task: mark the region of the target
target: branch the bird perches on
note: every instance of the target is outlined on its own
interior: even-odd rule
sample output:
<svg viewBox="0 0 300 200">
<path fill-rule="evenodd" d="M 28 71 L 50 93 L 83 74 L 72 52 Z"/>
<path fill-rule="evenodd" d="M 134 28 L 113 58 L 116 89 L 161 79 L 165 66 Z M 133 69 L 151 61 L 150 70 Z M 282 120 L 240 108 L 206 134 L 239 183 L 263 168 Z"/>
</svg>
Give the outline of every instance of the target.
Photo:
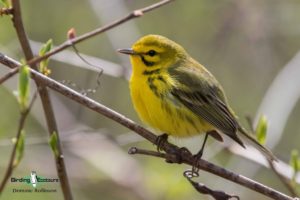
<svg viewBox="0 0 300 200">
<path fill-rule="evenodd" d="M 143 127 L 131 120 L 111 109 L 77 92 L 54 80 L 32 69 L 30 71 L 33 79 L 38 80 L 42 84 L 65 96 L 90 109 L 130 129 L 154 144 L 157 140 L 157 136 Z M 200 169 L 216 175 L 231 181 L 276 200 L 296 200 L 274 189 L 252 180 L 248 178 L 225 169 L 209 162 L 205 160 L 202 160 L 197 163 L 196 167 Z M 193 166 L 195 163 L 194 157 L 180 148 L 166 141 L 161 147 L 168 155 L 170 159 L 174 159 L 173 162 L 177 162 L 177 156 L 172 155 L 180 155 L 181 158 L 180 163 L 184 163 Z M 11 68 L 15 68 L 20 66 L 20 63 L 0 53 L 0 63 Z"/>
</svg>

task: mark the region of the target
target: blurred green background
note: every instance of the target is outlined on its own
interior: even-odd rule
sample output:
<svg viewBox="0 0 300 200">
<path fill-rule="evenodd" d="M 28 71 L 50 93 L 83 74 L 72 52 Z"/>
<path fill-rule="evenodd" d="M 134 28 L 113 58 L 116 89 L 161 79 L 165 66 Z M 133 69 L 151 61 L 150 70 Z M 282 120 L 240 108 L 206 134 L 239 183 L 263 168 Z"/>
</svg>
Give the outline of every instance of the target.
<svg viewBox="0 0 300 200">
<path fill-rule="evenodd" d="M 255 119 L 261 112 L 265 113 L 270 123 L 267 144 L 278 157 L 288 164 L 292 148 L 300 150 L 300 105 L 298 101 L 300 94 L 300 82 L 295 76 L 300 74 L 300 59 L 295 56 L 300 48 L 300 2 L 296 0 L 195 0 L 183 1 L 177 0 L 165 6 L 146 14 L 142 17 L 128 22 L 100 35 L 76 45 L 80 52 L 100 59 L 92 60 L 93 64 L 104 69 L 104 74 L 100 78 L 100 85 L 95 94 L 89 94 L 90 97 L 140 123 L 131 103 L 127 81 L 130 73 L 130 64 L 128 58 L 117 53 L 116 49 L 129 47 L 140 37 L 147 34 L 158 34 L 166 36 L 184 46 L 193 57 L 208 68 L 222 84 L 227 94 L 230 103 L 245 127 L 249 127 L 245 118 L 248 114 Z M 55 92 L 51 93 L 61 137 L 66 164 L 74 199 L 134 200 L 211 199 L 196 192 L 182 175 L 187 166 L 166 164 L 163 160 L 144 156 L 131 156 L 126 153 L 131 146 L 155 150 L 152 145 L 127 129 L 77 104 Z M 44 43 L 51 37 L 57 46 L 65 41 L 67 31 L 73 27 L 79 35 L 102 26 L 127 14 L 132 10 L 146 6 L 158 1 L 146 0 L 98 0 L 38 1 L 21 1 L 23 18 L 28 37 L 33 41 Z M 48 138 L 41 103 L 37 100 L 26 126 L 26 138 L 25 155 L 21 163 L 13 173 L 13 177 L 29 176 L 31 171 L 36 171 L 39 176 L 57 178 L 53 156 L 47 142 Z M 226 168 L 254 179 L 283 192 L 289 193 L 270 170 L 254 162 L 224 150 L 222 145 L 211 140 L 203 158 Z M 0 86 L 0 180 L 5 173 L 12 147 L 11 139 L 15 136 L 19 117 L 18 104 L 12 92 L 17 89 L 17 78 L 15 77 Z M 96 87 L 98 70 L 85 69 L 85 65 L 73 52 L 67 55 L 55 57 L 50 61 L 51 77 L 57 80 L 66 82 L 78 91 Z M 0 21 L 0 52 L 19 60 L 24 57 L 18 42 L 11 20 L 8 16 L 1 16 Z M 212 188 L 239 195 L 243 199 L 269 199 L 261 195 L 208 173 L 201 172 L 200 181 Z M 13 193 L 12 188 L 31 188 L 30 185 L 9 182 L 0 199 L 64 199 L 58 183 L 45 184 L 37 187 L 56 188 L 57 193 Z M 194 152 L 198 150 L 202 141 L 202 136 L 191 139 L 172 139 L 177 145 L 186 146 Z M 287 73 L 274 87 L 273 82 L 283 72 Z M 3 76 L 9 70 L 0 64 L 0 75 Z M 38 51 L 39 45 L 33 43 L 34 51 Z M 293 66 L 289 68 L 287 64 L 293 59 Z M 272 84 L 274 93 L 268 92 Z"/>
</svg>

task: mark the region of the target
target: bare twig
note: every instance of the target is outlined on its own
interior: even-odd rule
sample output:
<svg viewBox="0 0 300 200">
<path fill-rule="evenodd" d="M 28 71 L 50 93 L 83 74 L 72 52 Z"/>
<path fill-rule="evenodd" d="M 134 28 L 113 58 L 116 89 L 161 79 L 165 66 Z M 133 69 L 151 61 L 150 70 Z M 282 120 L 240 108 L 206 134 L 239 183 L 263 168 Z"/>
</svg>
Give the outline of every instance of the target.
<svg viewBox="0 0 300 200">
<path fill-rule="evenodd" d="M 280 180 L 285 186 L 289 191 L 293 197 L 297 197 L 298 195 L 296 190 L 291 183 L 292 182 L 278 172 L 273 162 L 268 161 L 269 165 L 272 170 L 277 176 Z"/>
<path fill-rule="evenodd" d="M 54 49 L 42 56 L 34 58 L 28 61 L 29 65 L 38 63 L 39 62 L 71 46 L 85 40 L 111 29 L 123 23 L 135 18 L 140 17 L 144 14 L 162 6 L 169 3 L 175 0 L 163 0 L 159 2 L 143 8 L 136 10 L 133 11 L 127 15 L 107 25 L 94 30 L 77 37 L 68 40 L 63 43 L 56 48 Z"/>
<path fill-rule="evenodd" d="M 114 77 L 123 77 L 124 75 L 124 70 L 122 66 L 116 63 L 111 62 L 106 60 L 81 53 L 82 57 L 83 57 L 87 60 L 88 60 L 92 63 L 96 63 L 100 65 L 103 70 L 103 74 L 105 74 Z M 66 63 L 73 66 L 82 68 L 94 71 L 99 72 L 100 68 L 96 68 L 92 66 L 85 63 L 82 63 L 80 58 L 76 55 L 74 55 L 74 52 L 70 50 L 65 50 L 50 57 L 52 58 L 50 59 L 55 60 L 61 62 Z M 33 41 L 31 39 L 30 43 L 33 49 L 33 52 L 38 52 L 40 48 L 43 44 L 39 42 Z M 56 48 L 55 46 L 52 48 Z"/>
<path fill-rule="evenodd" d="M 12 70 L 5 75 L 1 78 L 0 79 L 0 84 L 1 84 L 13 76 L 17 73 L 18 73 L 19 69 L 20 68 L 16 68 Z"/>
<path fill-rule="evenodd" d="M 33 78 L 37 80 L 41 83 L 49 87 L 63 95 L 77 102 L 90 109 L 103 115 L 132 130 L 154 144 L 156 143 L 157 137 L 156 135 L 144 128 L 140 126 L 131 120 L 120 114 L 87 97 L 82 95 L 79 93 L 44 75 L 31 69 L 31 74 Z M 254 181 L 246 177 L 237 174 L 215 165 L 211 163 L 204 160 L 200 160 L 196 165 L 198 168 L 216 175 L 246 187 L 271 198 L 279 200 L 292 200 L 293 198 L 273 189 L 262 184 Z M 175 153 L 181 157 L 183 163 L 193 166 L 195 163 L 194 157 L 185 151 L 181 151 L 181 149 L 174 145 L 170 143 L 166 142 L 161 146 L 164 151 L 168 154 L 173 154 Z M 0 63 L 10 67 L 18 67 L 20 64 L 16 61 L 0 53 Z M 175 156 L 174 162 L 176 162 L 177 156 Z"/>
<path fill-rule="evenodd" d="M 9 163 L 7 168 L 3 179 L 0 185 L 0 194 L 1 194 L 7 182 L 13 171 L 14 167 L 15 166 L 13 166 L 16 154 L 17 146 L 19 140 L 23 129 L 28 115 L 35 101 L 37 96 L 37 92 L 35 92 L 30 103 L 28 107 L 25 111 L 21 112 L 21 117 L 20 115 L 19 123 L 17 131 L 16 139 L 10 158 Z"/>
<path fill-rule="evenodd" d="M 195 176 L 193 170 L 188 170 L 184 172 L 184 175 L 190 183 L 199 193 L 208 195 L 212 196 L 215 200 L 226 200 L 235 199 L 240 200 L 240 198 L 236 195 L 230 195 L 226 193 L 223 191 L 217 190 L 213 190 L 209 188 L 205 185 L 201 183 L 193 181 L 192 179 L 193 177 L 197 177 L 199 176 L 197 172 L 196 176 Z"/>
<path fill-rule="evenodd" d="M 296 189 L 292 184 L 291 181 L 278 172 L 275 165 L 274 166 L 274 162 L 269 161 L 271 160 L 266 159 L 271 169 L 276 175 L 278 178 L 288 190 L 291 194 L 292 196 L 297 197 L 298 195 Z M 249 126 L 252 132 L 254 133 L 255 131 L 254 125 L 252 117 L 248 115 L 247 117 L 246 115 L 246 119 L 249 124 Z"/>
<path fill-rule="evenodd" d="M 60 181 L 61 186 L 65 199 L 71 200 L 72 196 L 66 170 L 61 147 L 59 140 L 59 132 L 56 123 L 54 113 L 49 95 L 47 88 L 35 80 L 36 84 L 39 89 L 39 93 L 42 103 L 47 123 L 49 135 L 51 136 L 53 133 L 57 133 L 58 140 L 57 149 L 60 156 L 55 156 L 56 166 L 57 171 Z M 21 9 L 19 0 L 12 0 L 13 12 L 13 18 L 12 18 L 15 29 L 23 51 L 25 55 L 26 61 L 30 60 L 34 57 L 25 31 L 21 15 Z M 30 66 L 35 70 L 37 70 L 37 65 L 31 64 Z"/>
<path fill-rule="evenodd" d="M 164 158 L 166 159 L 166 154 L 164 153 L 159 152 L 155 151 L 146 150 L 137 148 L 136 147 L 132 147 L 128 150 L 128 154 L 135 155 L 133 154 L 138 154 L 151 156 L 155 157 Z"/>
<path fill-rule="evenodd" d="M 199 193 L 209 195 L 213 197 L 214 199 L 219 200 L 228 200 L 234 198 L 235 198 L 238 200 L 239 200 L 239 197 L 235 195 L 230 195 L 225 193 L 225 192 L 218 190 L 213 190 L 209 188 L 203 184 L 198 182 L 193 181 L 192 178 L 200 176 L 199 175 L 196 171 L 196 173 L 191 170 L 186 170 L 184 173 L 184 177 L 186 177 L 189 182 Z M 151 156 L 160 158 L 164 158 L 166 161 L 174 159 L 177 156 L 175 155 L 171 155 L 155 151 L 148 150 L 136 148 L 137 147 L 131 147 L 128 152 L 128 153 L 132 155 L 137 154 Z M 170 159 L 170 156 L 175 157 Z"/>
<path fill-rule="evenodd" d="M 83 62 L 92 67 L 96 69 L 99 69 L 96 81 L 96 86 L 93 88 L 86 89 L 82 89 L 81 92 L 84 95 L 88 95 L 90 93 L 96 93 L 97 89 L 99 88 L 101 84 L 100 79 L 104 71 L 105 70 L 101 67 L 93 64 L 86 59 L 81 55 L 79 51 L 75 45 L 76 44 L 72 45 L 73 49 L 75 53 Z"/>
</svg>

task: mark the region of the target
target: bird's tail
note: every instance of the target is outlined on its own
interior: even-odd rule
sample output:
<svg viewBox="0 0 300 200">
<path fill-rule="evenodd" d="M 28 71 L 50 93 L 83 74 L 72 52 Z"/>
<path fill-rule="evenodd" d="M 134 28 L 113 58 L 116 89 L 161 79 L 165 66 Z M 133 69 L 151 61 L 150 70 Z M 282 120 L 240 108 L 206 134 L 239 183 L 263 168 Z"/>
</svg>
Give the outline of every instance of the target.
<svg viewBox="0 0 300 200">
<path fill-rule="evenodd" d="M 248 142 L 249 140 L 251 144 L 258 150 L 270 161 L 276 161 L 278 160 L 271 151 L 258 142 L 253 136 L 248 133 L 247 133 L 245 129 L 241 127 L 239 127 L 239 132 L 243 134 L 242 135 L 246 138 L 247 138 Z"/>
</svg>

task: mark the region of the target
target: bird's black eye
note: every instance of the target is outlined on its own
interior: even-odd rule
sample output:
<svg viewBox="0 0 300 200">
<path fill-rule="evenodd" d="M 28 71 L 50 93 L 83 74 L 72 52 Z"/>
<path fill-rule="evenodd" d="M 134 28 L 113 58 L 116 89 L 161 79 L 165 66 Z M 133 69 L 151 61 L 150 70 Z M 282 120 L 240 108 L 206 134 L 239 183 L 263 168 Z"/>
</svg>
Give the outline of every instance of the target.
<svg viewBox="0 0 300 200">
<path fill-rule="evenodd" d="M 150 50 L 150 52 L 149 50 L 147 54 L 152 57 L 156 55 L 157 52 L 154 50 Z"/>
</svg>

